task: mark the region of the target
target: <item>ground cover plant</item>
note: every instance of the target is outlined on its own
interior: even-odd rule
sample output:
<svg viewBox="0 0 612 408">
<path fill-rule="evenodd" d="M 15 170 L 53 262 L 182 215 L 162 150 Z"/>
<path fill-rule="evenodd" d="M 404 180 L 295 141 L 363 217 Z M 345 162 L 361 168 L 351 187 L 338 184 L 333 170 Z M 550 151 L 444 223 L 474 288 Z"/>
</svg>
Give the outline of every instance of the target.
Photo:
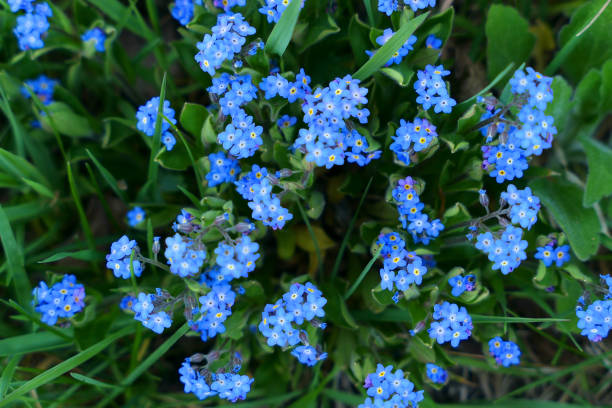
<svg viewBox="0 0 612 408">
<path fill-rule="evenodd" d="M 612 326 L 612 143 L 610 133 L 612 102 L 612 7 L 609 0 L 548 1 L 356 0 L 57 0 L 0 0 L 0 246 L 0 363 L 0 407 L 174 407 L 199 406 L 274 407 L 554 407 L 612 406 L 612 353 L 608 336 Z"/>
</svg>

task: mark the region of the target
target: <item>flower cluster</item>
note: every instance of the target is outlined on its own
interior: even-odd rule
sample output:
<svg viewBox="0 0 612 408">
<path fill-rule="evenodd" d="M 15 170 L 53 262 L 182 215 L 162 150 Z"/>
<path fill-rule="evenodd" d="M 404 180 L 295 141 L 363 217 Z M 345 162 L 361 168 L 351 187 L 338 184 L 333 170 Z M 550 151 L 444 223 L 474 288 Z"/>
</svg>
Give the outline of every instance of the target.
<svg viewBox="0 0 612 408">
<path fill-rule="evenodd" d="M 95 27 L 85 32 L 80 38 L 85 42 L 92 42 L 96 51 L 101 52 L 105 52 L 105 45 L 104 43 L 107 37 L 105 32 L 99 27 Z"/>
<path fill-rule="evenodd" d="M 443 304 L 436 304 L 434 307 L 433 319 L 438 320 L 432 322 L 428 331 L 430 338 L 435 339 L 439 345 L 450 341 L 452 347 L 457 347 L 461 341 L 469 338 L 473 327 L 472 320 L 465 307 L 460 307 L 445 301 Z"/>
<path fill-rule="evenodd" d="M 514 271 L 527 256 L 525 250 L 528 244 L 526 240 L 522 240 L 523 230 L 509 225 L 505 229 L 498 239 L 490 232 L 485 232 L 478 235 L 477 238 L 476 248 L 488 255 L 488 259 L 494 263 L 492 267 L 493 270 L 501 270 L 502 274 L 506 275 Z"/>
<path fill-rule="evenodd" d="M 229 11 L 232 7 L 239 6 L 241 7 L 246 5 L 246 0 L 213 0 L 213 6 L 219 8 L 223 9 L 225 11 Z"/>
<path fill-rule="evenodd" d="M 555 248 L 553 241 L 545 246 L 537 248 L 537 252 L 535 258 L 540 260 L 544 263 L 546 267 L 550 267 L 554 261 L 557 267 L 560 267 L 564 264 L 570 260 L 569 245 L 565 245 L 559 246 Z"/>
<path fill-rule="evenodd" d="M 423 260 L 413 252 L 406 251 L 405 242 L 398 233 L 393 232 L 387 234 L 381 235 L 377 241 L 377 245 L 383 245 L 380 252 L 383 259 L 383 266 L 379 271 L 381 279 L 381 288 L 391 291 L 397 290 L 406 292 L 413 283 L 417 286 L 421 285 L 423 277 L 427 272 L 427 267 L 423 264 Z M 397 295 L 393 300 L 400 300 Z"/>
<path fill-rule="evenodd" d="M 604 300 L 596 300 L 588 306 L 585 311 L 581 305 L 576 306 L 576 315 L 578 319 L 577 327 L 582 330 L 581 334 L 593 342 L 598 342 L 607 337 L 612 327 L 612 278 L 608 275 L 599 275 L 608 287 Z"/>
<path fill-rule="evenodd" d="M 128 211 L 126 215 L 128 223 L 129 226 L 133 227 L 139 224 L 144 221 L 146 217 L 146 213 L 141 207 L 137 206 L 132 209 Z"/>
<path fill-rule="evenodd" d="M 380 151 L 368 152 L 369 146 L 365 138 L 355 130 L 349 130 L 346 122 L 353 118 L 365 125 L 370 112 L 367 108 L 360 109 L 359 105 L 367 103 L 366 95 L 368 90 L 359 86 L 360 81 L 348 75 L 343 78 L 337 78 L 326 87 L 322 89 L 317 89 L 311 94 L 306 94 L 302 109 L 304 114 L 303 121 L 310 127 L 300 130 L 300 137 L 294 141 L 294 147 L 306 153 L 306 160 L 314 163 L 318 166 L 324 166 L 328 169 L 336 165 L 342 165 L 346 161 L 363 166 L 380 156 Z"/>
<path fill-rule="evenodd" d="M 213 187 L 226 182 L 234 182 L 237 175 L 240 171 L 238 160 L 227 156 L 221 152 L 216 153 L 211 153 L 208 157 L 210 164 L 210 170 L 206 177 L 209 186 Z"/>
<path fill-rule="evenodd" d="M 291 347 L 301 343 L 303 347 L 298 347 L 293 350 L 292 355 L 296 356 L 301 363 L 311 366 L 326 358 L 327 354 L 318 349 L 311 346 L 308 341 L 308 335 L 305 331 L 295 327 L 302 325 L 305 321 L 310 322 L 312 326 L 324 329 L 326 325 L 317 319 L 326 316 L 323 308 L 328 300 L 322 296 L 322 292 L 309 282 L 305 284 L 295 283 L 291 285 L 289 292 L 285 293 L 275 304 L 267 304 L 262 313 L 262 319 L 258 327 L 259 331 L 266 337 L 268 346 Z"/>
<path fill-rule="evenodd" d="M 410 176 L 404 179 L 400 179 L 397 185 L 392 191 L 392 197 L 396 200 L 399 214 L 399 219 L 402 224 L 403 228 L 410 232 L 415 243 L 421 242 L 426 245 L 444 229 L 444 226 L 439 219 L 430 220 L 427 214 L 423 213 L 424 204 L 421 203 L 418 195 L 414 188 L 415 184 L 414 180 Z"/>
<path fill-rule="evenodd" d="M 402 59 L 413 49 L 413 45 L 418 41 L 416 36 L 412 35 L 392 56 L 390 60 L 384 66 L 389 66 L 401 63 Z M 383 34 L 376 38 L 376 43 L 382 46 L 396 33 L 392 30 L 388 28 L 383 31 Z M 374 56 L 376 53 L 376 51 L 372 51 L 366 50 L 366 54 L 370 57 Z"/>
<path fill-rule="evenodd" d="M 452 107 L 456 105 L 456 101 L 450 97 L 443 77 L 449 75 L 450 71 L 444 69 L 442 65 L 439 66 L 427 65 L 423 71 L 418 71 L 417 76 L 417 80 L 413 86 L 418 95 L 416 102 L 422 105 L 423 109 L 428 110 L 433 106 L 435 113 L 451 113 Z"/>
<path fill-rule="evenodd" d="M 165 329 L 170 327 L 172 323 L 172 318 L 164 309 L 169 306 L 172 302 L 168 302 L 169 294 L 159 288 L 156 289 L 156 294 L 149 294 L 141 292 L 138 296 L 132 307 L 132 310 L 135 314 L 134 318 L 142 323 L 143 326 L 160 335 Z"/>
<path fill-rule="evenodd" d="M 39 78 L 24 81 L 24 83 L 27 87 L 31 88 L 32 91 L 39 99 L 44 105 L 50 105 L 53 101 L 54 88 L 58 83 L 58 81 L 47 77 L 44 75 L 37 77 Z M 22 95 L 27 98 L 30 98 L 30 94 L 25 86 L 21 88 Z"/>
<path fill-rule="evenodd" d="M 259 245 L 251 240 L 248 235 L 244 235 L 235 241 L 231 245 L 223 241 L 219 243 L 218 247 L 214 251 L 216 255 L 216 263 L 219 268 L 218 274 L 222 275 L 223 279 L 217 278 L 218 281 L 230 282 L 234 279 L 245 277 L 255 269 L 255 262 L 260 256 L 258 252 Z"/>
<path fill-rule="evenodd" d="M 456 297 L 461 295 L 467 291 L 469 292 L 474 290 L 476 286 L 475 285 L 476 276 L 471 274 L 464 276 L 460 275 L 454 276 L 448 280 L 449 284 L 452 288 L 451 294 Z"/>
<path fill-rule="evenodd" d="M 259 84 L 259 88 L 263 91 L 265 99 L 271 99 L 277 96 L 277 95 L 292 103 L 299 99 L 303 99 L 313 91 L 310 86 L 311 78 L 301 68 L 299 73 L 296 75 L 295 80 L 291 82 L 279 74 L 270 75 L 263 78 L 261 83 Z"/>
<path fill-rule="evenodd" d="M 74 275 L 64 275 L 61 281 L 54 284 L 49 288 L 46 282 L 42 281 L 32 290 L 34 310 L 41 314 L 41 321 L 48 325 L 55 325 L 60 318 L 68 319 L 84 309 L 85 289 L 83 285 L 78 284 Z"/>
<path fill-rule="evenodd" d="M 135 240 L 130 240 L 125 234 L 119 239 L 111 244 L 110 253 L 106 255 L 106 267 L 113 271 L 114 276 L 118 278 L 129 279 L 131 275 L 131 268 L 136 277 L 140 277 L 143 269 L 139 260 L 133 259 L 130 268 L 130 260 L 132 257 L 132 252 L 138 252 L 138 248 Z"/>
<path fill-rule="evenodd" d="M 516 71 L 510 82 L 512 95 L 514 93 L 514 101 L 509 105 L 503 108 L 498 107 L 497 101 L 486 103 L 487 112 L 482 116 L 481 120 L 487 120 L 492 123 L 482 131 L 486 133 L 488 143 L 493 141 L 496 135 L 500 135 L 498 144 L 483 146 L 483 169 L 489 171 L 491 177 L 495 177 L 498 183 L 522 177 L 528 166 L 528 158 L 533 155 L 539 156 L 543 150 L 551 147 L 553 137 L 557 133 L 553 117 L 545 115 L 546 106 L 553 98 L 551 86 L 553 78 L 545 77 L 528 66 L 526 74 L 522 69 Z M 519 112 L 513 120 L 509 119 L 504 113 L 512 113 L 511 106 Z"/>
<path fill-rule="evenodd" d="M 20 50 L 39 49 L 44 47 L 43 37 L 45 36 L 50 26 L 48 20 L 53 14 L 52 10 L 48 3 L 44 2 L 33 4 L 33 0 L 8 0 L 9 5 L 11 12 L 15 13 L 21 10 L 25 11 L 25 15 L 21 15 L 17 17 L 17 26 L 12 30 L 18 40 Z"/>
<path fill-rule="evenodd" d="M 447 381 L 448 377 L 448 372 L 441 367 L 431 363 L 426 363 L 426 374 L 430 381 L 437 384 L 443 384 Z"/>
<path fill-rule="evenodd" d="M 210 93 L 213 94 L 215 98 L 219 99 L 219 103 L 222 113 L 231 117 L 238 121 L 246 115 L 241 106 L 253 100 L 257 95 L 257 88 L 253 85 L 251 76 L 247 74 L 245 75 L 231 75 L 223 72 L 220 76 L 213 78 L 211 86 L 206 90 Z"/>
<path fill-rule="evenodd" d="M 404 377 L 404 372 L 400 369 L 393 372 L 393 365 L 385 366 L 378 364 L 375 373 L 370 373 L 365 380 L 364 387 L 367 391 L 368 398 L 357 408 L 393 407 L 410 408 L 418 408 L 418 404 L 424 399 L 424 390 L 415 391 L 413 383 Z"/>
<path fill-rule="evenodd" d="M 280 19 L 281 16 L 290 3 L 291 0 L 265 0 L 265 4 L 263 7 L 259 8 L 259 12 L 267 17 L 267 21 L 270 23 L 277 23 Z M 301 0 L 301 8 L 303 8 L 305 0 Z"/>
<path fill-rule="evenodd" d="M 195 60 L 199 63 L 201 69 L 211 75 L 215 75 L 216 70 L 220 68 L 223 62 L 227 60 L 233 60 L 236 54 L 240 53 L 241 50 L 246 41 L 246 37 L 255 33 L 255 29 L 246 22 L 243 16 L 239 13 L 226 13 L 218 16 L 216 25 L 212 29 L 212 34 L 206 34 L 201 42 L 197 43 L 197 47 L 199 51 L 195 56 Z"/>
<path fill-rule="evenodd" d="M 217 135 L 217 142 L 222 145 L 224 149 L 228 150 L 230 154 L 239 159 L 245 158 L 253 156 L 258 149 L 263 143 L 261 136 L 263 128 L 253 123 L 253 117 L 243 112 L 232 116 L 232 122 L 226 126 L 225 130 Z"/>
<path fill-rule="evenodd" d="M 428 7 L 435 7 L 436 3 L 436 0 L 378 0 L 378 10 L 383 13 L 387 14 L 389 16 L 394 12 L 401 9 L 404 6 L 408 6 L 415 12 L 420 9 L 424 9 Z"/>
<path fill-rule="evenodd" d="M 235 302 L 236 294 L 229 285 L 223 284 L 215 284 L 212 288 L 205 296 L 201 296 L 199 300 L 201 307 L 193 309 L 192 313 L 198 317 L 193 320 L 188 321 L 191 329 L 199 333 L 203 342 L 213 338 L 218 334 L 225 332 L 224 322 L 232 313 L 231 309 Z"/>
<path fill-rule="evenodd" d="M 237 191 L 244 199 L 249 201 L 248 205 L 252 210 L 252 217 L 256 220 L 262 221 L 264 225 L 272 227 L 274 229 L 282 229 L 287 221 L 291 220 L 293 216 L 287 209 L 281 206 L 280 200 L 277 195 L 272 192 L 272 180 L 277 184 L 282 174 L 278 171 L 275 176 L 268 175 L 268 169 L 253 164 L 251 171 L 243 175 L 238 182 L 235 183 L 237 187 Z"/>
<path fill-rule="evenodd" d="M 201 370 L 193 368 L 191 358 L 186 358 L 179 370 L 180 380 L 184 385 L 184 393 L 192 393 L 200 400 L 215 396 L 233 402 L 245 399 L 249 391 L 254 380 L 248 376 L 239 374 L 219 371 L 215 374 L 205 369 Z"/>
<path fill-rule="evenodd" d="M 164 255 L 167 259 L 167 264 L 170 265 L 170 272 L 182 278 L 193 276 L 198 274 L 207 256 L 205 247 L 200 240 L 194 240 L 176 233 L 173 237 L 169 237 L 165 238 L 166 248 Z"/>
<path fill-rule="evenodd" d="M 392 138 L 393 142 L 390 146 L 390 149 L 395 152 L 398 160 L 407 165 L 411 163 L 410 156 L 416 152 L 421 151 L 428 147 L 434 138 L 437 138 L 436 127 L 426 119 L 415 118 L 414 122 L 407 122 L 401 118 L 400 122 L 400 126 Z"/>
<path fill-rule="evenodd" d="M 152 137 L 155 132 L 155 127 L 158 116 L 158 112 L 160 100 L 160 97 L 154 97 L 147 101 L 144 105 L 140 106 L 136 114 L 137 121 L 137 129 L 141 131 L 147 136 Z M 176 142 L 175 138 L 170 131 L 171 124 L 176 124 L 175 113 L 174 109 L 172 109 L 168 100 L 164 100 L 162 113 L 166 117 L 161 119 L 161 139 L 163 143 L 168 151 L 172 150 Z M 171 121 L 169 122 L 165 119 L 166 118 Z"/>
<path fill-rule="evenodd" d="M 194 9 L 195 5 L 202 5 L 202 0 L 175 0 L 174 6 L 171 9 L 171 13 L 172 17 L 176 19 L 182 25 L 186 25 L 193 19 L 194 13 Z"/>
<path fill-rule="evenodd" d="M 518 365 L 520 362 L 520 357 L 521 353 L 520 349 L 518 345 L 511 341 L 504 341 L 499 337 L 495 337 L 489 341 L 489 352 L 495 359 L 497 363 L 506 367 L 513 365 Z"/>
<path fill-rule="evenodd" d="M 531 193 L 531 189 L 528 187 L 522 190 L 518 190 L 513 184 L 509 184 L 506 192 L 501 192 L 501 198 L 509 204 L 510 208 L 509 218 L 513 224 L 518 224 L 523 228 L 527 228 L 528 230 L 534 225 L 537 220 L 537 214 L 541 206 L 539 198 Z"/>
</svg>

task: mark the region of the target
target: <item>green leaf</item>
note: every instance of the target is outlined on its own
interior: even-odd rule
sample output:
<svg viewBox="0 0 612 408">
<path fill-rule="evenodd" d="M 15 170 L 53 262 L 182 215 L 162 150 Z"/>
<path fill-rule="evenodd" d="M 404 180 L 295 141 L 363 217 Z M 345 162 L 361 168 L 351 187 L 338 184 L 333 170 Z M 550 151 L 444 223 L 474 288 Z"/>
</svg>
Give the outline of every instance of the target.
<svg viewBox="0 0 612 408">
<path fill-rule="evenodd" d="M 305 28 L 307 31 L 306 37 L 301 44 L 298 51 L 300 54 L 308 48 L 333 34 L 338 33 L 340 29 L 331 15 L 327 13 L 323 13 L 313 23 L 309 22 L 305 23 Z"/>
<path fill-rule="evenodd" d="M 50 382 L 69 371 L 82 364 L 101 352 L 110 345 L 120 338 L 132 333 L 135 326 L 129 326 L 120 331 L 110 335 L 94 345 L 47 370 L 26 382 L 5 397 L 0 403 L 0 407 L 8 405 L 11 402 L 16 400 L 21 396 L 41 386 Z"/>
<path fill-rule="evenodd" d="M 179 141 L 173 148 L 170 152 L 163 147 L 156 156 L 155 161 L 160 164 L 164 168 L 172 170 L 183 171 L 189 168 L 192 164 L 189 154 L 184 144 Z"/>
<path fill-rule="evenodd" d="M 571 100 L 573 92 L 572 88 L 562 76 L 555 76 L 551 86 L 554 97 L 547 107 L 546 114 L 552 116 L 554 119 L 555 126 L 560 134 L 566 129 L 566 127 L 572 108 L 572 104 Z"/>
<path fill-rule="evenodd" d="M 325 207 L 325 199 L 324 195 L 320 192 L 316 191 L 312 191 L 308 203 L 309 208 L 306 212 L 309 217 L 313 219 L 319 218 L 323 211 Z"/>
<path fill-rule="evenodd" d="M 65 135 L 76 138 L 90 136 L 93 132 L 87 119 L 73 112 L 69 106 L 61 102 L 53 102 L 47 106 L 48 115 L 41 116 L 41 124 L 44 129 L 50 132 L 53 130 L 53 124 L 58 132 Z"/>
<path fill-rule="evenodd" d="M 109 186 L 121 200 L 125 203 L 128 201 L 124 191 L 120 190 L 118 183 L 114 176 L 105 168 L 89 150 L 90 149 L 85 149 L 87 154 L 93 162 L 98 170 L 102 175 L 102 176 Z"/>
<path fill-rule="evenodd" d="M 397 50 L 399 50 L 408 39 L 424 21 L 430 13 L 426 12 L 411 20 L 403 26 L 362 66 L 359 69 L 352 77 L 363 81 L 372 75 L 385 65 Z"/>
<path fill-rule="evenodd" d="M 22 250 L 18 244 L 6 214 L 0 203 L 0 238 L 8 266 L 8 272 L 10 277 L 13 282 L 15 289 L 15 294 L 20 304 L 29 310 L 33 307 L 30 302 L 31 298 L 31 287 L 24 265 L 24 256 Z"/>
<path fill-rule="evenodd" d="M 283 12 L 280 19 L 276 24 L 266 42 L 265 47 L 266 52 L 280 56 L 282 56 L 286 49 L 292 37 L 298 18 L 301 8 L 301 4 L 302 0 L 291 0 L 291 2 Z"/>
<path fill-rule="evenodd" d="M 599 104 L 594 101 L 595 95 L 598 95 L 602 82 L 601 72 L 596 70 L 590 70 L 581 80 L 576 89 L 573 104 L 574 108 L 574 112 L 582 118 L 589 120 L 597 116 L 599 112 Z"/>
<path fill-rule="evenodd" d="M 401 64 L 396 66 L 390 67 L 385 67 L 380 69 L 381 72 L 393 80 L 402 87 L 408 86 L 414 75 L 414 70 L 413 70 L 404 64 Z"/>
<path fill-rule="evenodd" d="M 43 351 L 65 347 L 71 345 L 67 340 L 51 332 L 45 331 L 35 333 L 31 333 L 12 337 L 0 340 L 0 357 L 5 357 L 13 355 L 18 355 Z"/>
<path fill-rule="evenodd" d="M 568 237 L 569 242 L 578 259 L 585 261 L 596 252 L 599 245 L 599 239 L 600 225 L 595 211 L 591 208 L 583 208 L 582 203 L 583 191 L 577 186 L 559 178 L 538 179 L 533 181 L 529 184 L 535 195 L 539 197 L 542 202 Z"/>
<path fill-rule="evenodd" d="M 530 55 L 535 43 L 535 36 L 529 32 L 529 27 L 528 23 L 518 12 L 516 8 L 510 6 L 496 5 L 492 5 L 489 10 L 487 17 L 485 28 L 487 40 L 487 55 L 488 75 L 489 79 L 495 78 L 509 63 L 513 62 L 517 66 L 526 60 Z"/>
<path fill-rule="evenodd" d="M 595 140 L 586 138 L 581 141 L 585 149 L 589 169 L 588 173 L 586 186 L 583 199 L 583 205 L 589 207 L 598 202 L 601 198 L 609 196 L 612 192 L 612 149 L 602 144 Z"/>
<path fill-rule="evenodd" d="M 35 191 L 41 195 L 51 199 L 55 198 L 55 197 L 52 191 L 47 187 L 37 182 L 28 179 L 24 177 L 23 176 L 22 181 L 29 186 Z"/>
<path fill-rule="evenodd" d="M 203 106 L 198 104 L 186 102 L 183 106 L 180 116 L 179 121 L 182 127 L 190 133 L 195 136 L 199 136 L 201 132 L 204 122 L 209 115 L 208 110 Z"/>
<path fill-rule="evenodd" d="M 26 179 L 32 180 L 44 185 L 48 186 L 48 183 L 45 178 L 38 169 L 25 159 L 14 154 L 4 149 L 0 148 L 0 173 L 5 173 L 12 174 L 18 181 L 25 177 Z"/>
<path fill-rule="evenodd" d="M 60 252 L 42 260 L 38 261 L 38 263 L 48 263 L 57 261 L 66 258 L 70 258 L 88 261 L 98 261 L 104 259 L 104 254 L 98 251 L 94 251 L 87 249 L 89 250 L 82 250 L 74 252 Z"/>
<path fill-rule="evenodd" d="M 474 323 L 532 323 L 555 322 L 564 322 L 569 321 L 569 319 L 557 318 L 538 318 L 516 317 L 496 316 L 473 314 L 471 314 L 473 324 Z"/>
<path fill-rule="evenodd" d="M 414 358 L 422 363 L 430 363 L 436 361 L 435 357 L 435 353 L 432 347 L 424 343 L 422 339 L 418 336 L 413 336 L 410 341 L 409 348 L 410 352 Z"/>
<path fill-rule="evenodd" d="M 113 389 L 120 388 L 120 387 L 100 381 L 86 376 L 78 373 L 71 372 L 70 374 L 73 378 L 86 384 L 91 385 L 98 388 L 109 388 Z"/>
<path fill-rule="evenodd" d="M 612 37 L 610 33 L 610 25 L 612 21 L 612 8 L 609 4 L 604 11 L 584 33 L 576 37 L 606 4 L 607 0 L 593 0 L 586 3 L 575 11 L 569 24 L 562 28 L 559 35 L 560 45 L 564 48 L 571 43 L 571 48 L 561 65 L 564 72 L 571 82 L 576 83 L 581 80 L 590 69 L 601 67 L 603 63 L 612 58 Z"/>
</svg>

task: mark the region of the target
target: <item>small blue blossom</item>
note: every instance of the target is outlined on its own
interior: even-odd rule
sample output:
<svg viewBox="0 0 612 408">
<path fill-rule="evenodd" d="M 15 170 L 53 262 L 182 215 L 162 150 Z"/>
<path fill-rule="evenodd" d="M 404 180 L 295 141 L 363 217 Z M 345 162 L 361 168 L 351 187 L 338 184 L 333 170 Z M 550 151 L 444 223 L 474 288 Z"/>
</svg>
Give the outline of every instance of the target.
<svg viewBox="0 0 612 408">
<path fill-rule="evenodd" d="M 85 42 L 93 42 L 96 51 L 101 52 L 105 52 L 105 45 L 104 43 L 107 37 L 105 32 L 99 27 L 94 28 L 89 30 L 84 33 L 80 38 Z"/>
<path fill-rule="evenodd" d="M 427 48 L 434 49 L 440 49 L 442 45 L 443 41 L 435 36 L 436 35 L 430 34 L 426 39 L 425 45 Z"/>
<path fill-rule="evenodd" d="M 448 377 L 448 372 L 441 367 L 431 363 L 427 363 L 426 368 L 427 378 L 434 383 L 439 384 L 443 384 L 447 381 Z"/>
<path fill-rule="evenodd" d="M 85 290 L 84 285 L 77 283 L 75 275 L 64 275 L 61 281 L 56 283 L 50 287 L 43 281 L 39 282 L 38 286 L 32 290 L 34 310 L 41 315 L 41 321 L 48 325 L 55 325 L 59 319 L 68 319 L 83 310 L 84 306 Z"/>
<path fill-rule="evenodd" d="M 424 400 L 424 390 L 415 391 L 413 383 L 405 378 L 404 372 L 399 369 L 393 372 L 393 366 L 384 366 L 378 363 L 376 372 L 368 374 L 365 380 L 364 387 L 368 396 L 364 402 L 357 407 L 360 408 L 389 407 L 418 408 L 418 403 Z"/>
<path fill-rule="evenodd" d="M 127 216 L 128 224 L 129 226 L 133 227 L 139 224 L 144 221 L 146 217 L 146 213 L 145 212 L 141 207 L 137 206 L 131 210 L 127 212 Z"/>
<path fill-rule="evenodd" d="M 473 327 L 472 320 L 465 307 L 459 307 L 458 305 L 446 302 L 434 305 L 433 319 L 437 320 L 432 322 L 428 331 L 430 338 L 435 339 L 439 345 L 450 341 L 452 347 L 457 348 L 460 342 L 469 338 Z"/>
<path fill-rule="evenodd" d="M 439 66 L 427 65 L 423 71 L 417 71 L 417 80 L 413 86 L 418 95 L 416 102 L 421 104 L 424 110 L 429 110 L 433 105 L 435 113 L 451 113 L 452 107 L 456 105 L 456 101 L 450 97 L 443 77 L 449 75 L 450 71 L 444 69 L 442 65 Z"/>
<path fill-rule="evenodd" d="M 504 367 L 508 367 L 512 365 L 518 365 L 520 362 L 520 357 L 521 353 L 520 349 L 517 344 L 510 341 L 504 341 L 499 337 L 495 337 L 489 341 L 489 351 L 499 365 L 503 365 Z"/>
<path fill-rule="evenodd" d="M 39 49 L 44 47 L 44 43 L 43 38 L 45 37 L 50 26 L 48 19 L 53 13 L 48 3 L 43 2 L 33 5 L 33 1 L 27 0 L 11 0 L 8 5 L 13 13 L 23 10 L 27 13 L 17 17 L 17 26 L 12 30 L 18 41 L 19 47 L 23 51 L 31 49 Z"/>
<path fill-rule="evenodd" d="M 239 164 L 237 160 L 231 157 L 226 156 L 223 152 L 209 154 L 208 158 L 210 163 L 210 171 L 206 176 L 209 186 L 213 187 L 226 182 L 234 182 L 240 170 Z"/>
<path fill-rule="evenodd" d="M 53 102 L 54 87 L 60 82 L 49 78 L 44 75 L 37 77 L 39 78 L 24 81 L 24 84 L 29 87 L 32 91 L 39 99 L 44 105 L 48 105 Z M 21 89 L 22 95 L 27 98 L 30 98 L 30 94 L 24 85 Z"/>
</svg>

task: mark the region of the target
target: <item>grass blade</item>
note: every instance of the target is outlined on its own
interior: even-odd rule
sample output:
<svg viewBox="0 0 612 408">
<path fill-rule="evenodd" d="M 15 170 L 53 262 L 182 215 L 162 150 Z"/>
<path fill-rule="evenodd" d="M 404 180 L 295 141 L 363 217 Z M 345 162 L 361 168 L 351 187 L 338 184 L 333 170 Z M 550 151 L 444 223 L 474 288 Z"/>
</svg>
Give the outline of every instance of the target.
<svg viewBox="0 0 612 408">
<path fill-rule="evenodd" d="M 354 292 L 363 280 L 373 265 L 380 255 L 383 247 L 381 244 L 376 250 L 373 257 L 364 268 L 357 279 L 354 283 L 349 289 L 344 296 L 345 302 Z"/>
<path fill-rule="evenodd" d="M 429 11 L 411 20 L 399 29 L 365 64 L 360 67 L 358 71 L 353 74 L 353 78 L 361 80 L 365 80 L 376 72 L 388 62 L 396 51 L 398 51 L 409 38 L 425 20 L 429 14 Z"/>
<path fill-rule="evenodd" d="M 52 332 L 46 331 L 41 331 L 43 332 L 31 333 L 12 337 L 0 340 L 0 357 L 15 356 L 30 353 L 59 348 L 69 346 L 72 342 Z"/>
<path fill-rule="evenodd" d="M 301 8 L 301 4 L 302 0 L 291 0 L 291 2 L 287 8 L 283 12 L 281 17 L 271 32 L 265 45 L 265 51 L 280 56 L 282 56 L 286 49 L 292 37 L 295 26 L 296 25 Z"/>
<path fill-rule="evenodd" d="M 349 226 L 341 244 L 340 248 L 333 267 L 332 274 L 332 280 L 336 277 L 346 248 L 355 223 L 369 189 L 373 180 L 373 177 L 371 177 L 363 193 L 358 205 L 355 213 L 353 217 L 350 222 Z"/>
<path fill-rule="evenodd" d="M 314 230 L 313 230 L 307 215 L 302 206 L 299 200 L 296 203 L 310 235 L 312 240 L 316 255 L 317 259 L 317 265 L 318 265 L 317 269 L 320 274 L 322 271 L 322 260 L 320 248 Z"/>
<path fill-rule="evenodd" d="M 153 193 L 157 191 L 157 180 L 159 167 L 156 162 L 155 159 L 160 149 L 163 111 L 163 105 L 165 100 L 166 90 L 166 83 L 167 73 L 164 73 L 161 86 L 160 97 L 157 114 L 154 133 L 152 141 L 150 159 L 148 169 L 147 186 L 152 189 Z"/>
<path fill-rule="evenodd" d="M 100 388 L 104 388 L 117 389 L 121 387 L 113 385 L 112 385 L 86 376 L 81 374 L 72 372 L 71 374 L 70 372 L 71 377 L 72 377 L 78 381 L 80 381 L 89 385 Z"/>
<path fill-rule="evenodd" d="M 12 229 L 2 205 L 0 203 L 0 238 L 7 262 L 9 275 L 14 284 L 16 297 L 21 305 L 31 311 L 32 307 L 30 303 L 31 297 L 31 286 L 25 271 L 24 258 L 22 251 L 16 240 Z"/>
<path fill-rule="evenodd" d="M 471 314 L 473 324 L 474 323 L 534 323 L 557 322 L 562 322 L 569 321 L 569 319 L 557 318 L 535 318 L 515 317 L 493 316 L 485 315 Z"/>
<path fill-rule="evenodd" d="M 8 395 L 0 403 L 0 408 L 16 400 L 23 395 L 41 386 L 50 382 L 100 353 L 107 347 L 120 338 L 132 333 L 134 327 L 133 325 L 108 336 L 108 337 L 81 352 L 49 369 L 28 381 Z"/>
<path fill-rule="evenodd" d="M 7 390 L 18 364 L 22 357 L 18 355 L 13 355 L 9 360 L 4 369 L 0 378 L 0 399 L 6 395 Z"/>
<path fill-rule="evenodd" d="M 97 159 L 91 152 L 89 149 L 86 149 L 86 152 L 95 165 L 98 170 L 101 174 L 109 186 L 121 200 L 125 203 L 128 201 L 125 195 L 125 192 L 119 189 L 117 180 L 114 177 Z"/>
<path fill-rule="evenodd" d="M 138 378 L 151 366 L 156 362 L 185 334 L 189 331 L 189 326 L 187 322 L 177 330 L 177 331 L 152 353 L 138 366 L 120 383 L 121 387 L 125 388 L 134 382 Z M 115 391 L 99 403 L 96 407 L 104 407 L 120 394 L 122 390 L 120 389 Z"/>
</svg>

